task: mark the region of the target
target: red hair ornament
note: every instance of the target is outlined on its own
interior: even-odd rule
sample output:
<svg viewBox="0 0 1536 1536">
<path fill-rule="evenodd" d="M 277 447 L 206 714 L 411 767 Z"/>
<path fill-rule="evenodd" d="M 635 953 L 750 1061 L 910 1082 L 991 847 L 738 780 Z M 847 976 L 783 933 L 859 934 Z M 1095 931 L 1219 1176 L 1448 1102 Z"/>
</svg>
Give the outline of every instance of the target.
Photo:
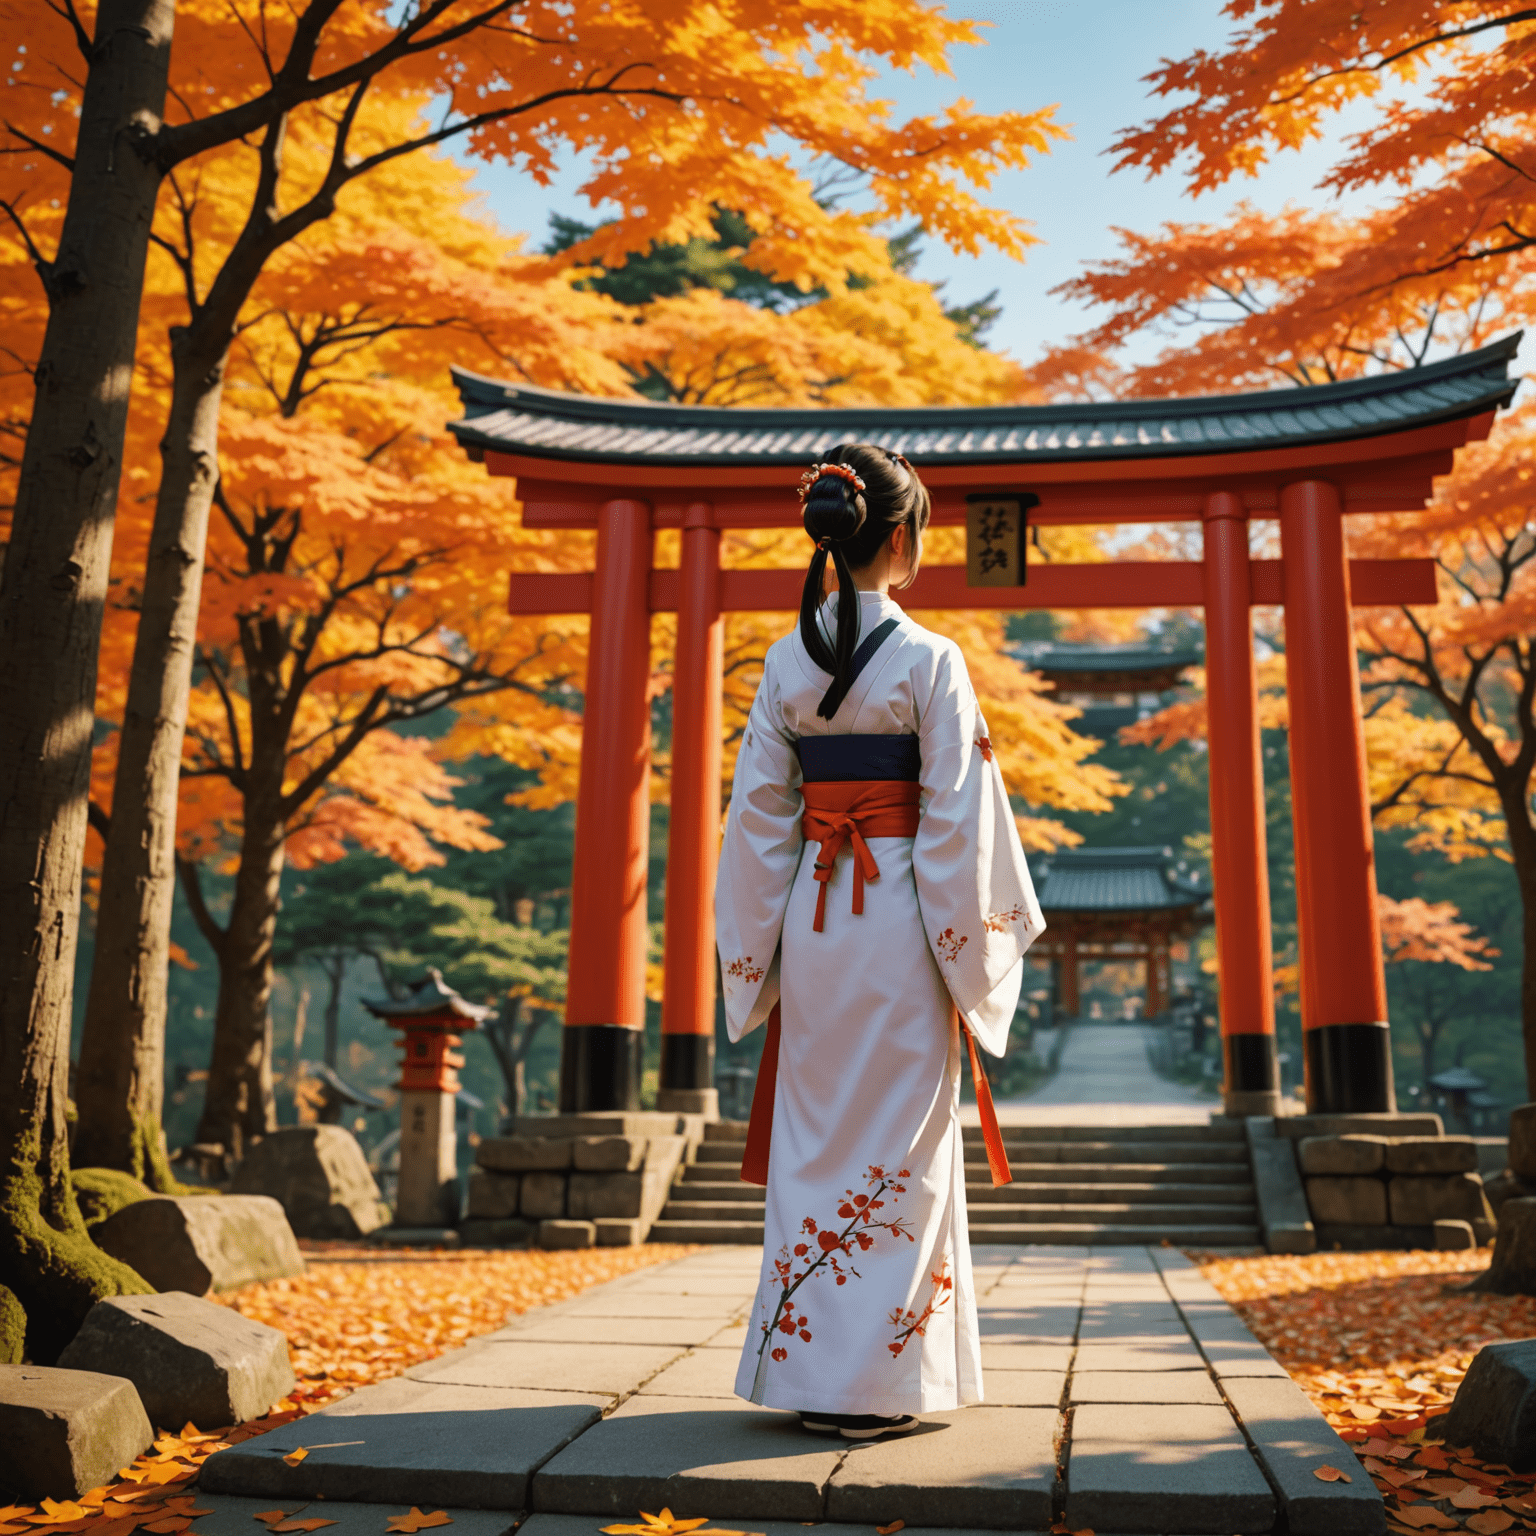
<svg viewBox="0 0 1536 1536">
<path fill-rule="evenodd" d="M 866 489 L 865 482 L 854 470 L 845 465 L 829 463 L 814 464 L 802 475 L 798 488 L 798 495 L 803 502 L 818 479 L 829 476 L 841 479 L 850 484 L 856 493 L 862 493 Z"/>
</svg>

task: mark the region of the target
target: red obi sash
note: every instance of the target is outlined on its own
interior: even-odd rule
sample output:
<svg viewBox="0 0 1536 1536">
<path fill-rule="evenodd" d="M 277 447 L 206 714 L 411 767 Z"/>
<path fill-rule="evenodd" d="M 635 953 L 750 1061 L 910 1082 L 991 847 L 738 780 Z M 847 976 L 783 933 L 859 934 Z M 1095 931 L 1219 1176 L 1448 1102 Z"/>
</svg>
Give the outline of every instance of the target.
<svg viewBox="0 0 1536 1536">
<path fill-rule="evenodd" d="M 865 839 L 871 837 L 914 837 L 918 831 L 920 784 L 899 780 L 804 782 L 801 787 L 805 808 L 801 827 L 806 840 L 821 843 L 820 857 L 815 861 L 815 878 L 820 884 L 813 927 L 815 932 L 823 932 L 827 886 L 840 851 L 851 842 L 854 859 L 852 913 L 863 914 L 864 881 L 879 878 L 879 868 Z"/>
<path fill-rule="evenodd" d="M 864 882 L 880 876 L 866 837 L 913 837 L 918 830 L 920 785 L 913 781 L 887 779 L 806 781 L 801 785 L 805 808 L 802 824 L 805 840 L 821 843 L 821 855 L 815 863 L 815 878 L 820 884 L 813 928 L 823 932 L 826 893 L 836 859 L 844 846 L 851 843 L 854 860 L 852 912 L 862 916 Z M 741 1173 L 744 1182 L 766 1186 L 781 1034 L 780 1008 L 776 1003 L 766 1023 L 764 1047 L 757 1076 Z M 951 1016 L 965 1038 L 993 1187 L 1013 1182 L 988 1083 L 972 1033 L 956 1012 Z"/>
</svg>

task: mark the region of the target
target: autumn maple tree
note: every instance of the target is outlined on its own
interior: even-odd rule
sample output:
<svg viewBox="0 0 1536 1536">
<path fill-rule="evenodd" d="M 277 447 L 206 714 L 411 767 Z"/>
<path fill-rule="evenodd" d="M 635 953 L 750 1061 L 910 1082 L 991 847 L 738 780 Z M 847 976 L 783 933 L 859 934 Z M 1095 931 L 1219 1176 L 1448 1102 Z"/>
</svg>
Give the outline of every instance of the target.
<svg viewBox="0 0 1536 1536">
<path fill-rule="evenodd" d="M 182 730 L 188 714 L 208 516 L 222 481 L 219 428 L 233 345 L 257 315 L 255 292 L 272 260 L 316 235 L 359 185 L 415 153 L 454 139 L 546 177 L 561 146 L 590 156 L 589 196 L 614 203 L 621 214 L 577 259 L 622 253 L 706 229 L 713 207 L 739 208 L 753 231 L 753 261 L 784 281 L 836 290 L 881 256 L 866 218 L 824 208 L 781 151 L 785 142 L 852 168 L 879 217 L 919 219 L 961 249 L 987 242 L 1017 254 L 1029 239 L 1019 220 L 988 208 L 972 189 L 1048 143 L 1048 113 L 973 114 L 966 106 L 901 123 L 868 90 L 880 67 L 943 66 L 948 48 L 975 39 L 971 26 L 911 0 L 802 9 L 737 3 L 702 9 L 673 0 L 568 6 L 551 0 L 428 0 L 406 11 L 375 0 L 315 0 L 275 12 L 259 4 L 182 0 L 165 103 L 156 98 L 170 44 L 171 0 L 91 9 L 66 0 L 40 9 L 9 0 L 0 13 L 17 50 L 5 78 L 9 114 L 0 189 L 14 243 L 6 270 L 20 280 L 29 260 L 46 281 L 33 305 L 68 291 L 80 265 L 57 217 L 92 221 L 92 259 L 111 271 L 114 293 L 54 314 L 87 366 L 27 374 L 42 348 L 17 329 L 19 423 L 32 415 L 24 384 L 48 385 L 49 450 L 27 449 L 3 587 L 6 632 L 39 652 L 40 666 L 15 695 L 4 772 L 10 831 L 0 845 L 0 886 L 7 894 L 3 944 L 15 946 L 5 1039 L 18 1044 L 18 1079 L 41 1083 L 25 1123 L 49 1125 L 45 1167 L 63 1158 L 62 1060 L 85 804 L 86 718 L 133 352 L 132 305 L 150 239 L 180 269 L 183 311 L 167 334 L 159 410 L 160 464 L 118 753 L 125 794 L 116 795 L 101 884 L 99 980 L 131 1035 L 154 1034 L 161 1020 Z M 203 179 L 224 162 L 244 169 L 244 188 L 204 198 Z M 7 1256 L 4 1274 L 32 1292 L 39 1259 L 32 1250 Z M 65 752 L 39 750 L 73 698 Z M 51 1255 L 57 1224 L 16 1214 Z M 100 424 L 85 419 L 104 388 L 115 402 Z M 124 31 L 145 38 L 141 50 L 107 46 Z M 53 1171 L 48 1200 L 68 1204 L 67 1187 Z M 30 1210 L 44 1197 L 33 1191 L 15 1196 Z M 105 1282 L 82 1278 L 82 1299 Z"/>
<path fill-rule="evenodd" d="M 1151 77 L 1156 91 L 1180 102 L 1119 137 L 1119 167 L 1180 176 L 1193 192 L 1259 173 L 1272 156 L 1319 136 L 1348 104 L 1377 108 L 1322 180 L 1321 191 L 1377 197 L 1375 210 L 1356 216 L 1291 207 L 1271 214 L 1245 203 L 1217 224 L 1168 223 L 1153 234 L 1119 230 L 1120 253 L 1094 262 L 1062 291 L 1101 310 L 1095 326 L 1049 353 L 1032 377 L 1057 395 L 1192 393 L 1309 384 L 1415 365 L 1487 343 L 1536 316 L 1536 101 L 1532 76 L 1536 10 L 1500 0 L 1386 0 L 1366 7 L 1334 0 L 1233 0 L 1224 13 L 1238 26 L 1223 46 L 1164 63 Z M 1377 824 L 1413 827 L 1413 844 L 1457 858 L 1492 854 L 1513 862 L 1523 910 L 1522 1014 L 1529 1088 L 1536 1095 L 1536 805 L 1536 518 L 1527 471 L 1535 440 L 1528 408 L 1501 418 L 1487 442 L 1464 449 L 1425 512 L 1353 520 L 1352 553 L 1432 556 L 1439 566 L 1441 602 L 1431 609 L 1363 610 L 1357 617 Z M 1120 350 L 1133 337 L 1167 342 L 1151 360 L 1123 365 Z"/>
<path fill-rule="evenodd" d="M 1451 901 L 1428 902 L 1421 898 L 1398 900 L 1382 896 L 1379 901 L 1383 948 L 1386 962 L 1399 967 L 1412 978 L 1414 1025 L 1420 1048 L 1421 1072 L 1426 1089 L 1435 1069 L 1435 1053 L 1442 1030 L 1450 1020 L 1452 1004 L 1429 967 L 1449 966 L 1466 971 L 1488 970 L 1499 951 L 1470 924 L 1462 921 L 1459 909 Z"/>
</svg>

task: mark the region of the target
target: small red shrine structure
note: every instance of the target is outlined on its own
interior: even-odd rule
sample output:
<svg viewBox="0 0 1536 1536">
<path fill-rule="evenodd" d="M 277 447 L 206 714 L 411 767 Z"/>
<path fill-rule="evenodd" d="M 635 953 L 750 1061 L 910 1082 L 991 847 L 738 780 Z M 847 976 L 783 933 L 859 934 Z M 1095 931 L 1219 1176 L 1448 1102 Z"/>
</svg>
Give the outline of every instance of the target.
<svg viewBox="0 0 1536 1536">
<path fill-rule="evenodd" d="M 1057 1006 L 1064 1017 L 1079 1017 L 1081 964 L 1085 961 L 1140 961 L 1146 966 L 1145 1018 L 1153 1019 L 1167 1011 L 1172 997 L 1171 964 L 1173 946 L 1193 940 L 1211 921 L 1210 893 L 1176 872 L 1172 849 L 1160 845 L 1064 849 L 1032 863 L 1047 928 L 1030 950 L 1030 957 L 1050 959 L 1055 974 Z"/>
<path fill-rule="evenodd" d="M 434 968 L 416 989 L 401 999 L 363 1000 L 364 1007 L 391 1027 L 402 1030 L 401 1077 L 397 1085 L 401 1098 L 399 1174 L 395 1206 L 396 1226 L 431 1227 L 455 1225 L 458 1217 L 456 1098 L 461 1086 L 457 1075 L 465 1060 L 458 1052 L 463 1033 L 475 1029 L 494 1009 L 470 1003 L 446 983 L 440 971 Z"/>
<path fill-rule="evenodd" d="M 1421 509 L 1462 444 L 1485 436 L 1517 385 L 1507 375 L 1518 337 L 1419 369 L 1328 385 L 1197 399 L 986 408 L 731 410 L 568 395 L 455 371 L 466 414 L 451 427 L 462 446 L 494 475 L 516 476 L 528 527 L 596 530 L 595 568 L 588 574 L 511 574 L 510 608 L 519 613 L 589 612 L 592 617 L 573 875 L 570 974 L 561 1077 L 562 1111 L 621 1110 L 637 1104 L 644 1019 L 651 612 L 678 613 L 660 1107 L 702 1109 L 711 1095 L 715 964 L 711 897 L 720 826 L 722 612 L 797 609 L 804 570 L 721 569 L 722 530 L 800 525 L 794 486 L 806 465 L 841 441 L 860 439 L 905 454 L 932 490 L 936 525 L 965 523 L 968 498 L 1015 498 L 1033 525 L 1188 521 L 1203 526 L 1202 560 L 1032 566 L 1022 587 L 968 587 L 965 566 L 927 566 L 900 601 L 911 610 L 963 608 L 1198 607 L 1205 609 L 1213 875 L 1228 1112 L 1273 1113 L 1277 1100 L 1269 899 L 1251 606 L 1283 605 L 1307 1099 L 1315 1111 L 1380 1111 L 1395 1107 L 1351 606 L 1430 604 L 1438 595 L 1431 561 L 1348 559 L 1344 517 Z M 1248 519 L 1279 519 L 1281 559 L 1250 559 Z M 681 529 L 681 566 L 653 568 L 656 529 Z"/>
</svg>

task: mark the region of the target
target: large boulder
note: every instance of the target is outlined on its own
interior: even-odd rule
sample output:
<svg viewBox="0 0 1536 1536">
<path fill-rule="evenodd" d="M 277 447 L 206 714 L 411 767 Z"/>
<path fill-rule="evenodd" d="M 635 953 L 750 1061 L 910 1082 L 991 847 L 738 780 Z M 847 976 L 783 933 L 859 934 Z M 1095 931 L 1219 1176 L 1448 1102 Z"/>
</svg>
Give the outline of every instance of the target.
<svg viewBox="0 0 1536 1536">
<path fill-rule="evenodd" d="M 1456 1393 L 1450 1413 L 1436 1425 L 1435 1435 L 1451 1445 L 1471 1445 L 1476 1455 L 1486 1461 L 1500 1463 L 1519 1471 L 1536 1466 L 1536 1338 L 1485 1345 L 1477 1354 Z"/>
<path fill-rule="evenodd" d="M 152 1443 L 154 1433 L 133 1383 L 119 1375 L 25 1365 L 0 1365 L 0 1486 L 30 1499 L 66 1499 L 105 1484 Z"/>
<path fill-rule="evenodd" d="M 231 1290 L 253 1282 L 303 1274 L 306 1267 L 282 1205 L 269 1196 L 235 1195 L 227 1196 L 153 1197 L 129 1204 L 94 1228 L 92 1235 L 97 1245 L 135 1270 L 158 1291 L 181 1291 L 197 1296 Z"/>
<path fill-rule="evenodd" d="M 349 1239 L 361 1237 L 388 1223 L 390 1215 L 356 1139 L 344 1128 L 330 1124 L 284 1128 L 267 1134 L 250 1151 L 238 1169 L 232 1184 L 234 1193 L 271 1196 L 281 1204 L 294 1231 L 299 1237 L 315 1239 Z"/>
<path fill-rule="evenodd" d="M 225 1307 L 182 1292 L 171 1292 L 158 1295 L 110 1297 L 95 1303 L 75 1339 L 60 1356 L 59 1365 L 67 1369 L 102 1372 L 124 1377 L 133 1384 L 151 1421 L 160 1428 L 178 1428 L 190 1420 L 203 1431 L 230 1426 L 262 1415 L 296 1386 L 283 1333 Z"/>
</svg>

